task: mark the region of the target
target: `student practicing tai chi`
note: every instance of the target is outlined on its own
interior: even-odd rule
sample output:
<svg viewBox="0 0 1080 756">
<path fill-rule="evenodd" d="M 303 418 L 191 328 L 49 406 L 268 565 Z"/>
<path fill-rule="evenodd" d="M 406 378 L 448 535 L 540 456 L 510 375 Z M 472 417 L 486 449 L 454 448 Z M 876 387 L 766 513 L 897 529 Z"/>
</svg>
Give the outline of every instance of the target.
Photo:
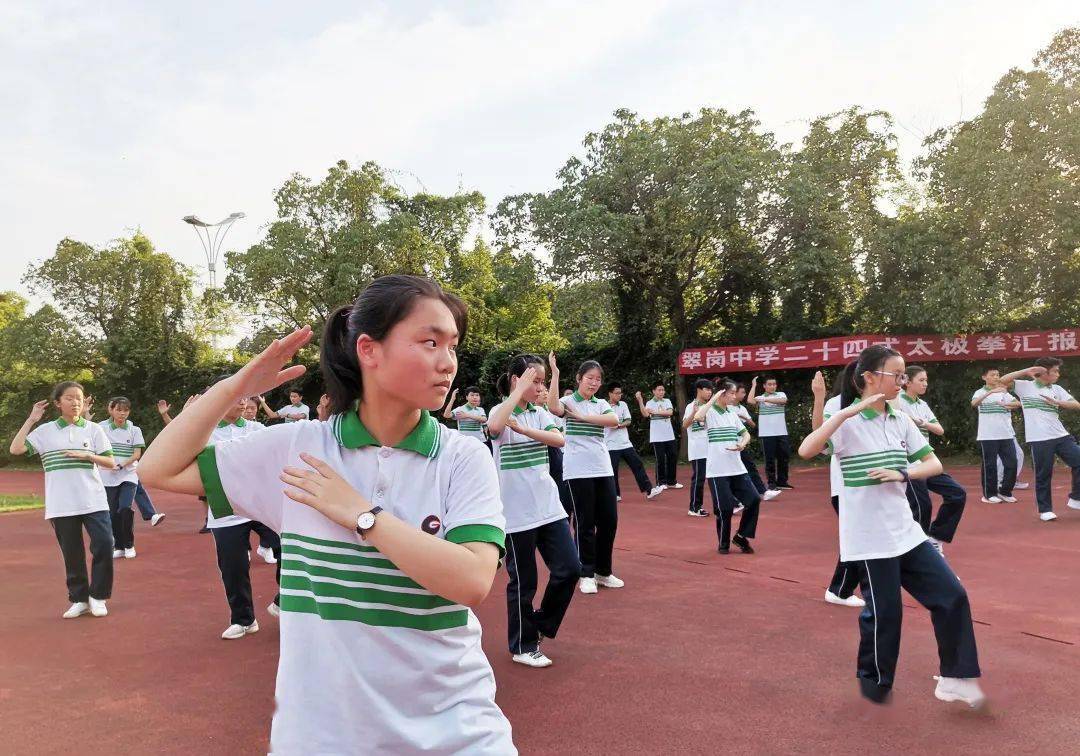
<svg viewBox="0 0 1080 756">
<path fill-rule="evenodd" d="M 137 463 L 145 444 L 141 429 L 128 420 L 132 403 L 125 397 L 115 397 L 109 400 L 107 407 L 110 419 L 98 423 L 111 445 L 115 465 L 113 469 L 102 469 L 100 473 L 108 501 L 114 541 L 113 558 L 135 558 L 134 537 L 134 502 L 138 486 Z"/>
<path fill-rule="evenodd" d="M 752 379 L 750 391 L 747 397 L 748 404 L 759 407 L 759 424 L 758 435 L 761 440 L 765 462 L 767 485 L 769 490 L 793 489 L 789 482 L 789 463 L 791 450 L 786 422 L 786 413 L 787 398 L 785 393 L 777 390 L 777 379 L 767 376 L 763 381 L 763 393 L 757 394 L 757 376 Z"/>
<path fill-rule="evenodd" d="M 952 542 L 966 504 L 966 491 L 949 474 L 941 472 L 924 479 L 913 479 L 908 483 L 907 494 L 913 515 L 929 538 L 931 545 L 943 554 L 943 544 Z M 900 393 L 896 408 L 909 415 L 927 442 L 932 434 L 944 436 L 944 429 L 922 397 L 928 389 L 928 375 L 924 368 L 913 365 L 906 368 L 906 384 Z M 932 506 L 930 491 L 942 496 L 942 503 L 936 517 L 931 520 Z"/>
<path fill-rule="evenodd" d="M 663 487 L 659 485 L 653 486 L 648 477 L 643 464 L 630 439 L 628 429 L 632 423 L 631 414 L 626 402 L 622 400 L 623 392 L 621 384 L 611 382 L 607 389 L 608 402 L 619 422 L 619 426 L 612 428 L 608 427 L 604 428 L 605 443 L 611 460 L 615 482 L 617 502 L 622 499 L 618 477 L 620 461 L 625 459 L 634 476 L 638 489 L 649 499 L 653 499 L 663 491 Z"/>
<path fill-rule="evenodd" d="M 825 601 L 831 604 L 855 607 L 865 607 L 865 602 L 853 593 L 860 583 L 861 567 L 860 562 L 846 562 L 838 557 L 834 572 L 825 593 Z M 823 422 L 840 411 L 842 372 L 838 375 L 838 379 L 834 383 L 832 395 L 826 402 L 826 384 L 822 373 L 818 370 L 812 380 L 811 387 L 814 399 L 812 414 L 812 430 L 818 430 Z M 835 513 L 839 516 L 840 499 L 843 489 L 840 461 L 829 452 L 830 462 L 829 478 L 830 482 L 830 502 Z"/>
<path fill-rule="evenodd" d="M 98 467 L 111 469 L 115 466 L 111 445 L 100 426 L 83 418 L 84 391 L 82 384 L 65 380 L 54 387 L 50 399 L 61 415 L 54 421 L 35 426 L 42 418 L 49 402 L 44 400 L 37 402 L 9 446 L 9 453 L 18 456 L 27 453 L 40 456 L 45 473 L 45 518 L 52 525 L 64 560 L 69 600 L 73 603 L 63 614 L 63 618 L 74 618 L 89 613 L 96 617 L 107 616 L 106 600 L 111 597 L 113 582 L 113 536 L 108 502 Z M 82 532 L 86 528 L 92 562 L 89 579 L 87 575 L 86 556 Z"/>
<path fill-rule="evenodd" d="M 676 481 L 678 446 L 672 423 L 674 412 L 673 403 L 665 397 L 666 389 L 662 383 L 657 383 L 652 390 L 652 398 L 646 403 L 640 391 L 634 392 L 641 414 L 650 420 L 649 430 L 650 438 L 656 459 L 656 483 L 662 489 L 671 488 L 680 489 L 684 487 Z"/>
<path fill-rule="evenodd" d="M 694 382 L 695 399 L 688 403 L 684 412 L 682 426 L 687 434 L 687 449 L 692 471 L 688 515 L 707 518 L 708 514 L 704 507 L 704 491 L 706 480 L 706 468 L 709 440 L 705 421 L 695 419 L 695 412 L 710 401 L 713 395 L 714 385 L 711 380 L 702 378 Z"/>
<path fill-rule="evenodd" d="M 293 422 L 310 419 L 310 409 L 303 401 L 302 393 L 299 388 L 294 387 L 288 391 L 290 403 L 275 412 L 266 403 L 260 395 L 259 399 L 260 405 L 269 419 L 281 419 L 287 422 Z"/>
<path fill-rule="evenodd" d="M 506 522 L 506 565 L 509 576 L 507 596 L 509 648 L 514 662 L 537 668 L 551 666 L 552 660 L 540 650 L 541 638 L 555 638 L 573 596 L 581 569 L 576 547 L 556 486 L 549 473 L 547 448 L 561 448 L 565 442 L 550 411 L 534 403 L 544 391 L 545 365 L 538 355 L 524 354 L 512 358 L 506 372 L 499 380 L 499 395 L 509 397 L 493 409 L 488 420 Z M 550 572 L 539 610 L 532 607 L 538 580 L 536 565 L 538 552 Z"/>
<path fill-rule="evenodd" d="M 770 500 L 777 497 L 782 492 L 777 489 L 769 489 L 762 480 L 749 446 L 741 451 L 741 458 L 751 481 L 763 500 Z M 732 407 L 749 431 L 758 428 L 748 409 L 742 403 L 747 395 L 747 387 L 741 383 L 736 383 L 736 402 Z"/>
<path fill-rule="evenodd" d="M 280 339 L 181 413 L 148 447 L 140 471 L 148 484 L 187 494 L 206 493 L 216 516 L 240 515 L 263 521 L 283 535 L 280 648 L 270 752 L 283 754 L 408 753 L 515 755 L 509 722 L 495 703 L 495 679 L 481 646 L 481 628 L 473 610 L 489 593 L 506 540 L 498 480 L 491 454 L 473 439 L 447 429 L 429 415 L 443 406 L 457 370 L 457 343 L 466 331 L 466 304 L 427 278 L 395 275 L 378 278 L 355 301 L 329 315 L 321 345 L 321 369 L 333 415 L 328 422 L 290 422 L 206 449 L 212 429 L 243 397 L 270 390 L 303 374 L 304 367 L 287 365 L 312 336 L 307 326 Z"/>
<path fill-rule="evenodd" d="M 483 443 L 488 444 L 489 440 L 485 428 L 487 420 L 487 415 L 481 404 L 481 394 L 479 388 L 472 386 L 465 388 L 466 403 L 453 409 L 453 404 L 457 394 L 456 388 L 452 393 L 443 412 L 443 417 L 447 419 L 455 419 L 457 426 L 457 430 L 467 436 L 475 438 Z"/>
<path fill-rule="evenodd" d="M 706 423 L 709 444 L 706 466 L 706 476 L 714 505 L 719 553 L 728 553 L 731 542 L 743 553 L 755 553 L 749 540 L 755 537 L 759 511 L 760 497 L 750 480 L 739 454 L 750 441 L 750 435 L 731 406 L 735 400 L 735 383 L 727 379 L 716 382 L 713 397 L 695 411 L 694 419 Z M 735 537 L 730 536 L 732 515 L 740 502 L 744 507 Z"/>
<path fill-rule="evenodd" d="M 981 374 L 985 385 L 974 393 L 970 403 L 978 410 L 977 441 L 980 447 L 982 458 L 982 502 L 987 503 L 1016 502 L 1013 494 L 1018 468 L 1015 435 L 1011 415 L 1012 411 L 1021 407 L 1021 403 L 1011 395 L 1001 382 L 999 370 L 987 367 Z M 999 468 L 1003 471 L 999 478 Z"/>
<path fill-rule="evenodd" d="M 1069 508 L 1080 509 L 1080 446 L 1064 427 L 1060 419 L 1060 410 L 1080 410 L 1080 403 L 1059 384 L 1062 360 L 1054 357 L 1040 357 L 1033 367 L 1007 374 L 1000 379 L 1003 386 L 1013 385 L 1016 394 L 1022 401 L 1026 440 L 1031 449 L 1034 463 L 1037 507 L 1041 521 L 1051 521 L 1056 519 L 1052 504 L 1051 487 L 1055 455 L 1071 468 L 1071 489 L 1067 502 Z"/>
<path fill-rule="evenodd" d="M 564 448 L 563 475 L 569 486 L 581 567 L 580 592 L 590 594 L 597 594 L 598 587 L 621 588 L 625 583 L 612 573 L 613 549 L 617 530 L 618 518 L 614 478 L 610 459 L 604 443 L 604 428 L 615 428 L 619 423 L 607 401 L 594 397 L 603 380 L 602 368 L 594 359 L 583 362 L 576 373 L 577 389 L 567 396 L 556 398 L 559 382 L 559 371 L 554 353 L 549 355 L 550 381 L 548 408 L 554 415 L 566 418 L 566 443 Z"/>
<path fill-rule="evenodd" d="M 935 696 L 942 701 L 962 701 L 975 708 L 986 700 L 977 680 L 980 672 L 969 602 L 965 589 L 911 515 L 905 491 L 909 479 L 925 479 L 941 472 L 942 466 L 911 417 L 895 410 L 887 401 L 896 398 L 905 382 L 904 361 L 899 353 L 881 344 L 863 349 L 857 361 L 849 364 L 843 372 L 840 410 L 804 439 L 798 451 L 802 458 L 811 459 L 827 449 L 839 460 L 843 481 L 839 512 L 841 560 L 863 562 L 862 591 L 866 604 L 859 617 L 861 635 L 856 673 L 862 694 L 871 701 L 884 703 L 892 690 L 900 644 L 902 613 L 901 588 L 907 591 L 930 612 L 937 642 L 940 664 Z M 914 460 L 922 463 L 909 468 Z"/>
</svg>

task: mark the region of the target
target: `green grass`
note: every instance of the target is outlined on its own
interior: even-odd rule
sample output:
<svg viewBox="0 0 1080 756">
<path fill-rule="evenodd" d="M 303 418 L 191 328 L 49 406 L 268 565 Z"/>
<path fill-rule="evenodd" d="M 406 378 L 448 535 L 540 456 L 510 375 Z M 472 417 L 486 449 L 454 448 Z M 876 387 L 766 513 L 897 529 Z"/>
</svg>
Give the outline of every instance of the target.
<svg viewBox="0 0 1080 756">
<path fill-rule="evenodd" d="M 0 494 L 0 513 L 40 509 L 44 507 L 44 499 L 35 495 Z"/>
</svg>

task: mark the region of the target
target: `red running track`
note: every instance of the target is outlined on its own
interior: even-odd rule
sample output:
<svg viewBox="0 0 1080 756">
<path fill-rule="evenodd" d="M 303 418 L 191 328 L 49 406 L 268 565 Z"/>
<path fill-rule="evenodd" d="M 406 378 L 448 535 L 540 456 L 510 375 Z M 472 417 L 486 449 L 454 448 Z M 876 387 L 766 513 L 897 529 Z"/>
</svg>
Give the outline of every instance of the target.
<svg viewBox="0 0 1080 756">
<path fill-rule="evenodd" d="M 835 560 L 836 521 L 827 501 L 824 469 L 798 469 L 794 490 L 763 504 L 756 555 L 717 555 L 713 520 L 686 517 L 686 491 L 670 490 L 648 504 L 636 492 L 622 502 L 615 570 L 628 587 L 575 598 L 559 638 L 544 645 L 555 666 L 539 671 L 512 664 L 505 649 L 504 573 L 479 613 L 486 631 L 484 643 L 499 683 L 498 701 L 513 723 L 516 744 L 526 754 L 894 753 L 898 752 L 1067 753 L 1080 741 L 1080 718 L 1075 713 L 1080 665 L 1080 513 L 1064 509 L 1067 475 L 1059 468 L 1054 493 L 1060 520 L 1047 524 L 1036 519 L 1032 491 L 1020 492 L 1019 504 L 985 505 L 978 502 L 976 469 L 953 471 L 972 494 L 956 542 L 945 552 L 970 592 L 990 708 L 978 714 L 933 700 L 936 653 L 928 615 L 909 599 L 893 705 L 877 708 L 858 699 L 854 677 L 857 610 L 826 605 L 821 597 Z M 195 534 L 201 515 L 194 499 L 157 493 L 154 499 L 169 518 L 153 530 L 138 522 L 136 560 L 120 561 L 108 618 L 59 619 L 67 605 L 59 550 L 40 512 L 0 515 L 0 562 L 6 609 L 0 616 L 0 726 L 4 753 L 263 753 L 267 745 L 276 662 L 277 624 L 263 609 L 273 596 L 273 567 L 256 562 L 253 571 L 260 633 L 236 642 L 219 639 L 228 618 L 210 536 Z M 40 474 L 11 472 L 0 477 L 0 492 L 40 491 Z"/>
</svg>

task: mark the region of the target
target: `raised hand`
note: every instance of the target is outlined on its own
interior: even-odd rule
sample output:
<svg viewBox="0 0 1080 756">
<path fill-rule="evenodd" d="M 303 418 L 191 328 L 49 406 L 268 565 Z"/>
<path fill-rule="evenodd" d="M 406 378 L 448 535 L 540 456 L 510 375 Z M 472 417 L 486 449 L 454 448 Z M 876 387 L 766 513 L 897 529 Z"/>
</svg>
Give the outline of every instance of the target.
<svg viewBox="0 0 1080 756">
<path fill-rule="evenodd" d="M 292 361 L 298 351 L 312 339 L 312 331 L 310 326 L 305 326 L 280 339 L 275 339 L 271 344 L 236 373 L 230 380 L 234 382 L 237 395 L 246 396 L 264 393 L 298 378 L 306 372 L 306 367 L 302 365 L 285 366 Z"/>
<path fill-rule="evenodd" d="M 49 403 L 48 400 L 42 400 L 35 403 L 32 407 L 29 416 L 29 420 L 36 423 L 37 421 L 41 420 Z"/>
<path fill-rule="evenodd" d="M 816 397 L 820 397 L 824 396 L 827 390 L 825 380 L 822 371 L 816 371 L 811 383 L 812 392 Z"/>
<path fill-rule="evenodd" d="M 169 412 L 172 406 L 165 400 L 162 399 L 157 401 L 157 411 L 161 414 L 165 414 Z"/>
<path fill-rule="evenodd" d="M 635 393 L 635 397 L 638 401 L 642 401 L 643 399 L 643 395 L 641 391 L 636 391 Z"/>
<path fill-rule="evenodd" d="M 549 351 L 548 361 L 551 373 L 555 374 L 559 372 L 559 370 L 557 365 L 555 353 L 553 351 Z"/>
<path fill-rule="evenodd" d="M 526 390 L 534 383 L 537 373 L 536 367 L 530 366 L 518 377 L 510 396 L 519 402 Z"/>
</svg>

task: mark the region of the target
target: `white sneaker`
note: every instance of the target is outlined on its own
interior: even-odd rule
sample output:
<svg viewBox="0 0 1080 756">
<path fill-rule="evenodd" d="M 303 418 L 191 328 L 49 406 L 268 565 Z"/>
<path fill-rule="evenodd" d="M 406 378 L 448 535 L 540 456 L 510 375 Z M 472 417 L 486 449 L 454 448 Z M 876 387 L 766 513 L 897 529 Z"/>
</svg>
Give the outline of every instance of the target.
<svg viewBox="0 0 1080 756">
<path fill-rule="evenodd" d="M 124 556 L 124 551 L 121 549 L 114 549 L 112 555 L 114 559 L 123 558 Z"/>
<path fill-rule="evenodd" d="M 165 513 L 157 513 L 152 516 L 150 520 L 151 526 L 156 526 L 166 517 Z"/>
<path fill-rule="evenodd" d="M 938 681 L 935 691 L 935 697 L 942 701 L 949 702 L 962 701 L 972 708 L 977 709 L 984 705 L 986 701 L 986 696 L 981 689 L 976 678 L 953 678 L 934 676 L 934 679 Z"/>
<path fill-rule="evenodd" d="M 1052 512 L 1046 512 L 1040 513 L 1039 518 L 1042 522 L 1051 521 L 1058 519 L 1055 513 L 1051 511 Z"/>
<path fill-rule="evenodd" d="M 252 634 L 258 632 L 259 628 L 257 620 L 248 626 L 244 626 L 237 624 L 230 625 L 222 634 L 222 639 L 236 639 L 241 638 L 248 634 Z"/>
<path fill-rule="evenodd" d="M 280 611 L 280 607 L 276 603 L 272 602 L 268 605 L 267 610 L 269 614 L 275 617 L 279 617 L 281 612 Z"/>
<path fill-rule="evenodd" d="M 762 495 L 762 499 L 767 501 L 775 498 L 780 495 L 781 491 L 779 490 L 766 490 Z"/>
<path fill-rule="evenodd" d="M 933 537 L 929 537 L 928 540 L 931 546 L 944 558 L 943 542 Z"/>
<path fill-rule="evenodd" d="M 652 488 L 650 492 L 646 496 L 646 498 L 651 500 L 663 492 L 664 488 L 665 487 L 657 485 Z"/>
<path fill-rule="evenodd" d="M 584 594 L 594 594 L 598 592 L 596 580 L 594 578 L 582 577 L 579 581 L 578 587 L 580 592 Z"/>
<path fill-rule="evenodd" d="M 268 564 L 276 564 L 277 560 L 273 553 L 273 549 L 261 546 L 256 549 L 259 556 Z"/>
<path fill-rule="evenodd" d="M 738 514 L 744 511 L 745 507 L 744 505 L 740 504 L 732 510 L 732 514 Z"/>
<path fill-rule="evenodd" d="M 622 498 L 621 495 L 617 495 L 616 500 L 617 502 L 621 502 Z"/>
<path fill-rule="evenodd" d="M 538 649 L 537 651 L 512 655 L 512 661 L 531 667 L 538 668 L 550 667 L 554 662 Z"/>
<path fill-rule="evenodd" d="M 662 491 L 663 490 L 667 489 L 669 487 L 665 484 L 663 484 L 658 487 L 660 487 Z"/>
<path fill-rule="evenodd" d="M 709 515 L 703 510 L 688 510 L 687 515 L 694 517 L 706 517 Z"/>
<path fill-rule="evenodd" d="M 1026 482 L 1017 482 L 1014 484 L 1014 488 L 1020 490 L 1025 490 L 1029 488 L 1030 484 Z"/>
<path fill-rule="evenodd" d="M 102 617 L 107 616 L 108 613 L 105 601 L 96 599 L 90 596 L 89 601 L 89 609 L 91 614 L 96 617 Z"/>
<path fill-rule="evenodd" d="M 1080 500 L 1069 498 L 1067 501 L 1067 507 L 1074 509 L 1080 510 Z"/>
<path fill-rule="evenodd" d="M 612 574 L 607 576 L 596 574 L 594 579 L 596 584 L 608 588 L 623 588 L 626 583 Z"/>
<path fill-rule="evenodd" d="M 670 486 L 671 488 L 676 489 L 683 489 L 684 485 L 679 483 L 675 483 Z"/>
<path fill-rule="evenodd" d="M 63 613 L 62 617 L 66 619 L 79 617 L 89 612 L 90 610 L 89 604 L 85 602 L 75 602 L 70 606 L 68 610 Z"/>
<path fill-rule="evenodd" d="M 851 607 L 865 607 L 865 601 L 854 594 L 845 599 L 826 589 L 825 596 L 825 602 L 832 604 Z"/>
<path fill-rule="evenodd" d="M 1017 500 L 1014 496 L 998 495 L 1002 502 L 1013 503 L 1017 502 Z"/>
<path fill-rule="evenodd" d="M 992 496 L 990 497 L 982 497 L 981 500 L 984 503 L 1001 503 L 1003 499 L 996 496 Z"/>
<path fill-rule="evenodd" d="M 124 558 L 129 559 L 135 558 L 137 554 L 135 548 L 133 547 L 131 548 L 127 548 L 123 550 L 123 554 Z"/>
</svg>

